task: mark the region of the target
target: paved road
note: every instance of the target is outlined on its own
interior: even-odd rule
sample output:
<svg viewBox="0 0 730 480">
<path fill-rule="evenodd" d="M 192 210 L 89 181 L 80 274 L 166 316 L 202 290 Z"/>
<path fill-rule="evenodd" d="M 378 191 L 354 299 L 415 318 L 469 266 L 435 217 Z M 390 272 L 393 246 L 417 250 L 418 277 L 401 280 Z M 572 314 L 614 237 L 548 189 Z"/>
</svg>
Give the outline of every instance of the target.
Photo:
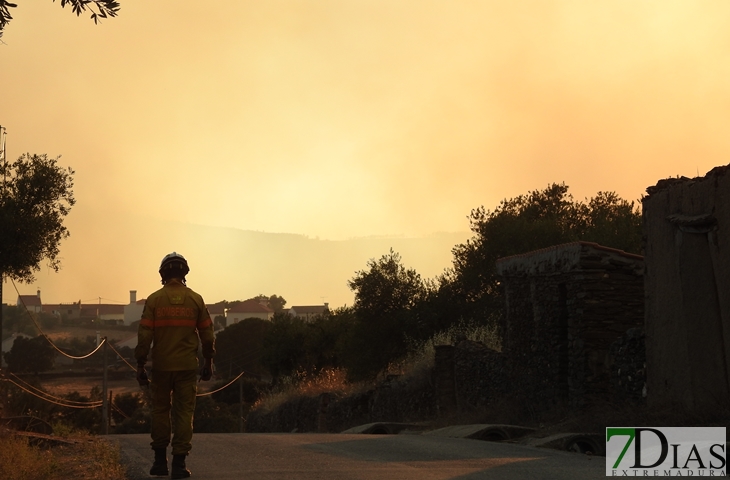
<svg viewBox="0 0 730 480">
<path fill-rule="evenodd" d="M 538 479 L 594 479 L 605 478 L 605 458 L 525 446 L 464 439 L 413 435 L 302 434 L 194 434 L 193 449 L 187 461 L 194 480 L 285 479 L 371 480 L 382 479 L 415 480 Z M 153 454 L 149 445 L 149 435 L 114 435 L 105 437 L 121 445 L 123 462 L 128 466 L 131 480 L 150 479 L 148 473 Z"/>
</svg>

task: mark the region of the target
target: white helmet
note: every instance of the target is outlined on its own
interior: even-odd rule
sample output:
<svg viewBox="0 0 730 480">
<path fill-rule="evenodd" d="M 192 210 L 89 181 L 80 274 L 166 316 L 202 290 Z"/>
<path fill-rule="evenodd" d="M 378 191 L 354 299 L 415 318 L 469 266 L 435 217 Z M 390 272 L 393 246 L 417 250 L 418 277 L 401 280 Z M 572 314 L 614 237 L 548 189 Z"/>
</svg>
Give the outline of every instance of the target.
<svg viewBox="0 0 730 480">
<path fill-rule="evenodd" d="M 181 272 L 184 277 L 189 271 L 189 267 L 186 259 L 182 255 L 175 252 L 172 252 L 163 258 L 160 265 L 159 272 L 164 281 L 167 273 L 171 270 L 176 270 Z"/>
</svg>

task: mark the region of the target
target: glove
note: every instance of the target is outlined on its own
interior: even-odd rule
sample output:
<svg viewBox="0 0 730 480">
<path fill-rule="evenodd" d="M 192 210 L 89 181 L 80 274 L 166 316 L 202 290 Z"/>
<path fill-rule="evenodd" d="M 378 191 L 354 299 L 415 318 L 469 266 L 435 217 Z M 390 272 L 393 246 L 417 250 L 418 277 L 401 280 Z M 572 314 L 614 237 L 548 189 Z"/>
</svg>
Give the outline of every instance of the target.
<svg viewBox="0 0 730 480">
<path fill-rule="evenodd" d="M 204 364 L 201 370 L 200 371 L 200 380 L 204 381 L 208 381 L 211 379 L 213 372 L 213 368 L 212 359 L 206 359 Z"/>
<path fill-rule="evenodd" d="M 144 366 L 138 366 L 137 369 L 136 375 L 136 379 L 140 387 L 148 387 L 149 385 L 149 380 L 145 369 Z"/>
</svg>

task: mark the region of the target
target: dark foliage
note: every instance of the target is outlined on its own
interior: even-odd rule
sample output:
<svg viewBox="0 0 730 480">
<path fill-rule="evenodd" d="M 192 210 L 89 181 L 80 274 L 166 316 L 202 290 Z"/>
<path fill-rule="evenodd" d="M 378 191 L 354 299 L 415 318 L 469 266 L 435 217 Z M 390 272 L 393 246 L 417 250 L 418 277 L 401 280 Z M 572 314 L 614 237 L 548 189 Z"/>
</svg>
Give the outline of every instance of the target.
<svg viewBox="0 0 730 480">
<path fill-rule="evenodd" d="M 28 372 L 37 373 L 53 369 L 56 352 L 43 335 L 33 338 L 17 337 L 14 342 L 10 351 L 5 353 L 4 357 L 10 372 L 19 373 Z"/>
<path fill-rule="evenodd" d="M 415 270 L 405 268 L 401 263 L 400 255 L 392 250 L 378 260 L 371 259 L 367 264 L 369 269 L 357 272 L 347 285 L 355 292 L 354 313 L 355 321 L 348 333 L 343 360 L 351 380 L 360 380 L 374 377 L 392 362 L 407 354 L 408 336 L 418 330 L 416 310 L 418 305 L 425 300 L 428 290 L 427 285 Z"/>
<path fill-rule="evenodd" d="M 541 191 L 537 190 L 502 202 L 493 212 L 480 207 L 472 211 L 469 218 L 470 226 L 474 236 L 465 243 L 455 246 L 452 251 L 454 256 L 453 265 L 440 279 L 438 303 L 451 308 L 452 316 L 473 321 L 485 321 L 503 307 L 495 265 L 497 259 L 555 245 L 579 240 L 596 242 L 605 246 L 621 249 L 631 253 L 640 253 L 641 243 L 641 216 L 638 206 L 619 197 L 614 192 L 600 192 L 586 203 L 574 201 L 565 184 L 553 184 Z"/>
<path fill-rule="evenodd" d="M 58 257 L 60 242 L 70 234 L 62 222 L 75 202 L 73 195 L 73 170 L 59 167 L 56 159 L 50 159 L 45 155 L 23 155 L 15 162 L 0 165 L 0 173 L 3 177 L 4 184 L 0 194 L 0 223 L 3 227 L 0 231 L 0 272 L 13 279 L 31 283 L 34 279 L 33 273 L 40 270 L 41 261 L 45 259 L 51 269 L 58 271 L 60 264 Z"/>
<path fill-rule="evenodd" d="M 273 327 L 272 323 L 266 320 L 255 318 L 248 318 L 228 327 L 218 333 L 216 340 L 216 352 L 215 362 L 217 370 L 225 376 L 232 377 L 243 371 L 250 373 L 259 374 L 265 373 L 262 361 L 264 338 Z"/>
<path fill-rule="evenodd" d="M 60 0 L 62 8 L 69 4 L 73 12 L 78 16 L 87 11 L 91 12 L 90 18 L 94 21 L 95 24 L 104 18 L 117 16 L 120 9 L 120 5 L 118 1 L 114 0 Z M 0 0 L 0 38 L 5 28 L 12 18 L 10 14 L 9 8 L 14 8 L 18 5 L 5 0 Z"/>
</svg>

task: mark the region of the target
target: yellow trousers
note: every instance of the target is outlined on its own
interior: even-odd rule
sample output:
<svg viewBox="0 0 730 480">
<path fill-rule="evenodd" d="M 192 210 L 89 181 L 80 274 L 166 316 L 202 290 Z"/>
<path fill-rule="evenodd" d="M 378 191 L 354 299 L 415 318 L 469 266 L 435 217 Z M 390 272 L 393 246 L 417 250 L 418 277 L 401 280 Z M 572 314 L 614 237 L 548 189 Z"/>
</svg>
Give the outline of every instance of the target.
<svg viewBox="0 0 730 480">
<path fill-rule="evenodd" d="M 172 442 L 172 455 L 187 455 L 192 448 L 193 422 L 197 389 L 196 380 L 197 370 L 171 371 L 157 371 L 153 370 L 150 389 L 152 394 L 151 443 L 152 448 L 165 448 Z"/>
</svg>

